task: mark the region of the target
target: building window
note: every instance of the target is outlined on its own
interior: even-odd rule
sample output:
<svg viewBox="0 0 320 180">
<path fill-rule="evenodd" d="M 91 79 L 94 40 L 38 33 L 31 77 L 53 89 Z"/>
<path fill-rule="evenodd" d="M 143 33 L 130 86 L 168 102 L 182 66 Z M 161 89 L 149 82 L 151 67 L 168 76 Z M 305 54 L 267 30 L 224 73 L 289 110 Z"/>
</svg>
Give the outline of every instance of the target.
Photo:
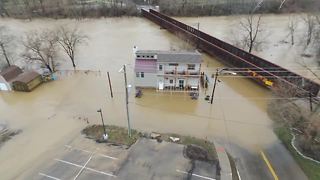
<svg viewBox="0 0 320 180">
<path fill-rule="evenodd" d="M 140 58 L 140 55 L 137 55 L 138 58 Z"/>
<path fill-rule="evenodd" d="M 159 70 L 162 71 L 163 69 L 163 65 L 159 65 Z"/>
<path fill-rule="evenodd" d="M 140 76 L 139 72 L 136 72 L 136 77 L 139 78 Z"/>
<path fill-rule="evenodd" d="M 151 57 L 152 58 L 154 58 L 153 54 Z"/>
<path fill-rule="evenodd" d="M 169 66 L 178 66 L 178 64 L 176 63 L 169 63 Z"/>
<path fill-rule="evenodd" d="M 141 78 L 144 78 L 144 72 L 140 72 L 142 73 L 140 74 Z"/>
<path fill-rule="evenodd" d="M 173 80 L 171 78 L 169 82 L 171 83 L 169 84 L 173 84 Z"/>
<path fill-rule="evenodd" d="M 195 70 L 195 64 L 188 64 L 188 70 Z"/>
</svg>

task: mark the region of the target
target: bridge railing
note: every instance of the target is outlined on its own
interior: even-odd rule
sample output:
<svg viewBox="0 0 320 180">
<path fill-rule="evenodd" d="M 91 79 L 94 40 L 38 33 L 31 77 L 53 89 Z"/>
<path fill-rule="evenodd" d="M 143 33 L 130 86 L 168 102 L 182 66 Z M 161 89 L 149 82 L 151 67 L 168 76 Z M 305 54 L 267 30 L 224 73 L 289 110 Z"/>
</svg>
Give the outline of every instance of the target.
<svg viewBox="0 0 320 180">
<path fill-rule="evenodd" d="M 319 93 L 320 85 L 310 80 L 277 65 L 259 57 L 249 53 L 230 44 L 209 35 L 192 27 L 185 24 L 167 16 L 156 11 L 150 9 L 150 12 L 142 10 L 142 15 L 157 23 L 164 28 L 174 33 L 182 33 L 188 39 L 197 44 L 199 48 L 214 56 L 219 57 L 225 63 L 238 68 L 242 68 L 242 74 L 249 76 L 256 76 L 255 80 L 261 84 L 265 86 L 269 86 L 279 79 L 302 89 L 307 92 L 306 93 L 311 92 L 315 96 Z M 248 72 L 244 74 L 243 70 L 247 70 Z"/>
</svg>

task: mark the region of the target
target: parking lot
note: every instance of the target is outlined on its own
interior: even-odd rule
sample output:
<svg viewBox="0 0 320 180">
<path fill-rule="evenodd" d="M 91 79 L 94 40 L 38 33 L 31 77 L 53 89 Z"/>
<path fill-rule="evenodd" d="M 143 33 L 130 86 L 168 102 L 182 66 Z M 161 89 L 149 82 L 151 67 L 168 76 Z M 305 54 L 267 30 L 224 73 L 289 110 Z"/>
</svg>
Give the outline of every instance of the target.
<svg viewBox="0 0 320 180">
<path fill-rule="evenodd" d="M 43 180 L 47 180 L 51 179 L 56 180 L 72 179 L 87 180 L 113 179 L 117 180 L 136 179 L 199 179 L 215 180 L 215 164 L 197 161 L 192 165 L 191 161 L 183 156 L 183 145 L 181 145 L 165 142 L 159 143 L 153 140 L 145 139 L 141 139 L 128 150 L 121 147 L 113 146 L 108 146 L 104 144 L 96 144 L 93 146 L 89 144 L 85 145 L 82 143 L 80 148 L 69 144 L 64 146 L 58 156 L 53 158 L 48 164 L 41 166 L 40 171 L 32 177 L 32 179 Z"/>
</svg>

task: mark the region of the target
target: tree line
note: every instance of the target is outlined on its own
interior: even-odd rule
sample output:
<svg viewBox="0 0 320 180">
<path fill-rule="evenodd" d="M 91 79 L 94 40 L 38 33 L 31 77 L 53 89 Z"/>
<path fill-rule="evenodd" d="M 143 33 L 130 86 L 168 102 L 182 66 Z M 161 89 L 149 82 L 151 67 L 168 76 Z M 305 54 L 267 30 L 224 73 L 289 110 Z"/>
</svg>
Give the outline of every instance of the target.
<svg viewBox="0 0 320 180">
<path fill-rule="evenodd" d="M 31 19 L 37 17 L 65 18 L 73 18 L 96 17 L 121 16 L 127 15 L 128 16 L 134 16 L 138 15 L 138 11 L 134 3 L 128 0 L 98 0 L 94 1 L 82 0 L 0 0 L 0 15 L 3 17 L 9 17 Z"/>
<path fill-rule="evenodd" d="M 61 26 L 56 29 L 52 30 L 48 29 L 32 31 L 28 32 L 23 36 L 22 40 L 18 40 L 14 35 L 10 34 L 10 30 L 2 25 L 0 28 L 0 53 L 1 59 L 5 62 L 7 66 L 11 66 L 14 61 L 10 55 L 14 54 L 14 48 L 16 43 L 21 43 L 24 48 L 24 52 L 19 55 L 24 58 L 26 63 L 39 63 L 48 69 L 51 73 L 55 72 L 58 64 L 57 53 L 61 51 L 66 54 L 70 61 L 74 69 L 76 68 L 75 56 L 79 45 L 87 42 L 88 38 L 80 32 L 77 27 Z"/>
<path fill-rule="evenodd" d="M 261 13 L 283 13 L 304 12 L 317 11 L 320 6 L 320 2 L 317 0 L 292 0 L 288 1 L 284 0 L 175 0 L 173 4 L 171 0 L 159 0 L 155 1 L 150 1 L 154 4 L 158 4 L 162 13 L 174 16 L 202 16 L 223 15 L 242 14 L 246 14 L 250 11 L 252 6 L 257 4 L 261 4 L 259 11 Z"/>
</svg>

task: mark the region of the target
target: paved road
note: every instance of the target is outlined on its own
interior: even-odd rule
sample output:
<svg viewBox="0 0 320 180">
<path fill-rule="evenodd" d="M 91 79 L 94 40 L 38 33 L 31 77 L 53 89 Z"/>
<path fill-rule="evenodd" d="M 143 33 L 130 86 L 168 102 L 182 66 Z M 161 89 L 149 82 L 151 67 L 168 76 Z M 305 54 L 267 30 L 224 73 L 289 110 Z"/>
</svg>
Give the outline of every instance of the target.
<svg viewBox="0 0 320 180">
<path fill-rule="evenodd" d="M 308 179 L 304 173 L 295 161 L 288 150 L 282 145 L 280 141 L 278 141 L 272 146 L 268 148 L 263 148 L 259 149 L 255 152 L 249 152 L 246 150 L 235 145 L 232 145 L 232 155 L 236 158 L 236 162 L 239 173 L 242 179 L 249 180 L 272 180 L 277 178 L 281 180 L 306 180 Z M 266 159 L 263 158 L 262 151 L 265 156 Z M 272 170 L 274 170 L 274 174 L 272 174 Z"/>
</svg>

